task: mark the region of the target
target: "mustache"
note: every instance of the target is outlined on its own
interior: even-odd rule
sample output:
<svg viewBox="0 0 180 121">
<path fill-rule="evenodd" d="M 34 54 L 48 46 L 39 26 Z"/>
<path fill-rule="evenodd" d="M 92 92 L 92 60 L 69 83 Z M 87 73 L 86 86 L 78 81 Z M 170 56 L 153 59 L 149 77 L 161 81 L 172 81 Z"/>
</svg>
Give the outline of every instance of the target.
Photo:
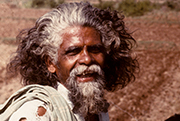
<svg viewBox="0 0 180 121">
<path fill-rule="evenodd" d="M 95 64 L 94 64 L 90 66 L 82 65 L 80 65 L 73 69 L 70 73 L 70 77 L 74 77 L 78 75 L 82 75 L 82 74 L 90 72 L 91 73 L 96 73 L 101 76 L 104 77 L 104 73 L 100 66 Z"/>
<path fill-rule="evenodd" d="M 69 98 L 73 103 L 74 107 L 73 108 L 73 112 L 77 114 L 78 113 L 84 117 L 89 113 L 94 113 L 98 114 L 100 112 L 107 112 L 108 106 L 109 106 L 107 102 L 104 98 L 104 94 L 103 89 L 104 91 L 105 83 L 104 72 L 99 65 L 94 64 L 90 66 L 82 65 L 80 65 L 71 70 L 69 77 L 66 82 L 65 84 L 67 88 L 70 92 L 68 96 L 69 96 Z M 92 74 L 95 73 L 95 79 L 92 81 L 84 83 L 80 83 L 76 81 L 77 76 L 79 76 L 85 74 Z"/>
</svg>

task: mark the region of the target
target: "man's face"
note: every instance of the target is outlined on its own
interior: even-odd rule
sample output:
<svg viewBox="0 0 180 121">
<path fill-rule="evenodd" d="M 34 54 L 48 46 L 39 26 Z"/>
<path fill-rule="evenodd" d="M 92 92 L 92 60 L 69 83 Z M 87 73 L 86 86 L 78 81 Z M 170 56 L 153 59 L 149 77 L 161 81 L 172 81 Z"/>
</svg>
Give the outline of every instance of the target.
<svg viewBox="0 0 180 121">
<path fill-rule="evenodd" d="M 104 53 L 104 49 L 103 45 L 101 41 L 100 34 L 93 28 L 89 27 L 85 27 L 75 26 L 76 27 L 71 27 L 67 28 L 64 30 L 62 36 L 61 34 L 61 39 L 63 39 L 63 41 L 58 51 L 58 61 L 56 65 L 54 66 L 55 68 L 56 73 L 62 83 L 65 83 L 71 71 L 72 70 L 77 67 L 81 65 L 89 66 L 93 64 L 99 65 L 101 68 L 102 69 L 104 65 L 104 60 L 105 56 Z M 96 78 L 94 77 L 97 75 L 90 71 L 88 71 L 84 73 L 76 76 L 76 81 L 79 82 L 87 82 L 92 81 Z"/>
<path fill-rule="evenodd" d="M 108 106 L 106 105 L 107 103 L 103 96 L 103 92 L 105 84 L 103 68 L 104 66 L 105 50 L 103 45 L 101 41 L 100 34 L 94 29 L 90 27 L 82 27 L 78 26 L 74 27 L 66 28 L 60 38 L 64 40 L 63 41 L 58 51 L 58 61 L 55 65 L 51 64 L 48 68 L 50 72 L 54 73 L 55 71 L 59 78 L 61 83 L 65 85 L 70 92 L 69 97 L 75 106 L 74 109 L 75 112 L 85 116 L 89 113 L 98 113 L 107 110 Z"/>
</svg>

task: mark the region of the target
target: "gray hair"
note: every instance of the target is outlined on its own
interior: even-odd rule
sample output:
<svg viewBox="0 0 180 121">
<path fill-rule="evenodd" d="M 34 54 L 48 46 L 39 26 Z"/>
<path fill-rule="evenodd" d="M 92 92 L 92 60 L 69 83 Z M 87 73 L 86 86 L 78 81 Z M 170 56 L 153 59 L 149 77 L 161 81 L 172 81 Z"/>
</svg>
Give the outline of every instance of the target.
<svg viewBox="0 0 180 121">
<path fill-rule="evenodd" d="M 109 45 L 114 41 L 116 42 L 115 45 L 117 48 L 120 44 L 120 38 L 116 36 L 111 37 L 111 35 L 117 35 L 117 32 L 110 30 L 112 31 L 108 32 L 106 30 L 102 24 L 99 17 L 97 16 L 95 12 L 96 12 L 94 8 L 88 3 L 80 2 L 82 3 L 78 3 L 62 4 L 57 7 L 57 8 L 41 17 L 37 22 L 36 26 L 41 30 L 40 32 L 44 37 L 45 35 L 44 40 L 41 44 L 42 47 L 44 47 L 41 52 L 37 51 L 34 53 L 38 53 L 41 54 L 45 48 L 45 50 L 50 50 L 48 51 L 48 55 L 56 62 L 57 62 L 57 58 L 58 52 L 59 47 L 63 40 L 61 39 L 61 35 L 63 32 L 63 30 L 69 27 L 76 26 L 89 26 L 94 28 L 98 31 L 100 32 L 101 38 L 106 48 L 110 48 Z M 107 40 L 109 41 L 105 41 L 105 39 Z M 48 48 L 51 47 L 53 48 Z"/>
<path fill-rule="evenodd" d="M 63 30 L 69 27 L 77 26 L 88 27 L 92 27 L 100 33 L 101 40 L 104 45 L 105 51 L 105 68 L 102 70 L 105 72 L 106 84 L 106 89 L 111 91 L 115 89 L 119 84 L 122 87 L 126 86 L 130 81 L 135 79 L 134 73 L 138 67 L 138 63 L 136 59 L 131 55 L 131 51 L 136 42 L 132 36 L 127 31 L 123 19 L 125 17 L 116 11 L 106 10 L 99 9 L 92 6 L 87 2 L 82 2 L 78 3 L 68 3 L 59 5 L 56 9 L 54 9 L 41 17 L 37 21 L 35 26 L 29 29 L 22 30 L 17 37 L 20 41 L 15 57 L 11 61 L 8 65 L 8 68 L 11 70 L 19 71 L 25 84 L 34 84 L 49 85 L 55 87 L 59 79 L 55 73 L 50 73 L 47 68 L 46 61 L 48 57 L 52 63 L 56 64 L 58 59 L 58 50 L 63 40 L 61 38 L 61 34 L 63 34 Z"/>
<path fill-rule="evenodd" d="M 40 51 L 39 50 L 33 51 L 37 54 L 42 54 L 44 50 L 48 50 L 48 54 L 53 60 L 53 61 L 57 62 L 57 60 L 58 50 L 63 40 L 61 39 L 61 35 L 64 29 L 74 26 L 96 26 L 95 28 L 97 29 L 98 24 L 99 26 L 99 21 L 94 21 L 95 18 L 90 15 L 92 10 L 86 10 L 89 8 L 93 9 L 88 3 L 84 3 L 80 2 L 82 3 L 74 3 L 66 4 L 62 4 L 52 11 L 44 15 L 37 21 L 36 25 L 38 28 L 39 32 L 44 39 L 42 43 L 41 42 L 41 47 L 45 47 Z"/>
</svg>

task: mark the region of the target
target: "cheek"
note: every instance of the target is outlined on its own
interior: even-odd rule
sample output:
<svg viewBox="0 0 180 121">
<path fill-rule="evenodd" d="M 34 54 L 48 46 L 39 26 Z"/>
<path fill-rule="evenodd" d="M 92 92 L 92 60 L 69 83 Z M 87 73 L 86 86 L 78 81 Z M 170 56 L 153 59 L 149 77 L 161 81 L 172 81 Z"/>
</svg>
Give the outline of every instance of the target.
<svg viewBox="0 0 180 121">
<path fill-rule="evenodd" d="M 63 67 L 62 64 L 58 64 L 58 66 L 56 72 L 57 75 L 60 81 L 60 82 L 64 83 L 67 79 L 69 75 L 68 67 L 65 66 L 65 63 Z"/>
<path fill-rule="evenodd" d="M 71 71 L 74 66 L 76 62 L 76 58 L 72 57 L 74 58 L 64 57 L 66 58 L 60 58 L 62 59 L 58 58 L 61 60 L 58 64 L 58 68 L 57 72 L 59 76 L 59 78 L 63 79 L 65 81 L 69 76 L 70 71 Z"/>
<path fill-rule="evenodd" d="M 95 56 L 94 57 L 96 61 L 101 67 L 102 69 L 104 66 L 104 58 L 105 58 L 104 54 L 99 54 Z"/>
<path fill-rule="evenodd" d="M 65 62 L 67 65 L 72 66 L 77 62 L 78 56 L 72 56 L 70 57 L 66 57 Z"/>
</svg>

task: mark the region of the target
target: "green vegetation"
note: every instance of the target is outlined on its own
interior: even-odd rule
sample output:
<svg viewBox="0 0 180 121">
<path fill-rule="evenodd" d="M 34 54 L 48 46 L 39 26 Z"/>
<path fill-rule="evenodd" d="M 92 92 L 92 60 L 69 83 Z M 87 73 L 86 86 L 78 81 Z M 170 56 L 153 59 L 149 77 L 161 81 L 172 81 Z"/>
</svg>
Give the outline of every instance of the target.
<svg viewBox="0 0 180 121">
<path fill-rule="evenodd" d="M 36 8 L 52 8 L 56 7 L 60 4 L 64 2 L 64 0 L 32 0 L 31 7 Z"/>
<path fill-rule="evenodd" d="M 177 11 L 180 11 L 180 0 L 173 0 L 175 1 L 171 0 L 167 0 L 163 5 L 163 6 L 167 6 L 169 9 Z"/>
<path fill-rule="evenodd" d="M 118 10 L 122 11 L 126 14 L 124 15 L 131 16 L 139 16 L 143 15 L 147 12 L 154 10 L 152 9 L 157 9 L 157 6 L 149 1 L 148 0 L 136 2 L 135 0 L 123 0 L 123 1 L 119 3 L 119 5 Z"/>
<path fill-rule="evenodd" d="M 101 0 L 99 0 L 99 4 L 93 6 L 103 9 L 111 8 L 110 9 L 112 10 L 123 11 L 123 13 L 127 16 L 141 16 L 148 12 L 149 12 L 155 9 L 160 9 L 164 7 L 168 9 L 173 10 L 180 11 L 180 0 L 174 0 L 176 1 L 168 0 L 164 3 L 163 4 L 157 3 L 153 3 L 148 0 L 136 1 L 138 0 L 123 0 L 120 2 L 116 2 L 108 1 L 104 2 Z"/>
<path fill-rule="evenodd" d="M 104 1 L 106 2 L 99 1 L 99 4 L 95 4 L 94 7 L 101 8 L 102 9 L 106 9 L 111 8 L 109 9 L 113 10 L 115 9 L 115 5 L 116 3 L 112 1 Z"/>
<path fill-rule="evenodd" d="M 110 1 L 98 0 L 99 4 L 94 4 L 94 6 L 102 9 L 106 9 L 108 8 L 112 10 L 122 11 L 126 16 L 141 16 L 147 13 L 147 12 L 151 12 L 152 10 L 164 8 L 168 10 L 171 10 L 180 11 L 180 0 L 165 0 L 167 1 L 161 4 L 156 2 L 154 3 L 153 3 L 149 0 L 125 0 L 117 1 L 119 0 L 114 1 L 108 0 Z M 26 2 L 27 6 L 34 8 L 53 8 L 59 5 L 60 4 L 65 2 L 67 0 L 29 0 L 29 2 Z M 86 0 L 82 0 L 84 1 Z"/>
</svg>

